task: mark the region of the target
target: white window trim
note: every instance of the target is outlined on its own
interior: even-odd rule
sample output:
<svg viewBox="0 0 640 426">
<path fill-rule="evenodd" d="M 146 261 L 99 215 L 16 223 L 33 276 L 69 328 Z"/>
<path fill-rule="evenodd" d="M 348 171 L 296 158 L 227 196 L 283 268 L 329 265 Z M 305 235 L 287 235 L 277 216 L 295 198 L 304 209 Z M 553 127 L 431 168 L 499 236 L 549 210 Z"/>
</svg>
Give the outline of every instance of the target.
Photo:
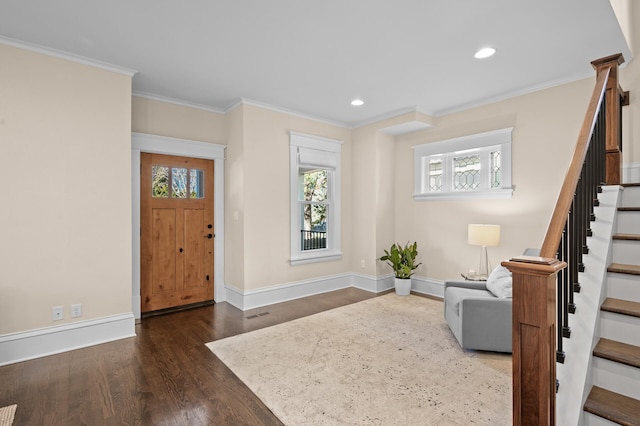
<svg viewBox="0 0 640 426">
<path fill-rule="evenodd" d="M 487 199 L 506 199 L 512 197 L 513 190 L 511 177 L 512 173 L 511 162 L 511 139 L 513 127 L 498 130 L 413 146 L 414 152 L 414 199 L 418 201 L 423 200 Z M 476 149 L 485 149 L 493 146 L 499 146 L 501 152 L 502 184 L 501 188 L 465 191 L 423 192 L 423 178 L 427 172 L 424 168 L 424 158 L 435 155 L 449 155 L 461 151 Z M 443 175 L 443 179 L 449 180 L 449 175 Z"/>
<path fill-rule="evenodd" d="M 341 173 L 340 158 L 342 141 L 290 131 L 290 246 L 290 264 L 295 265 L 336 260 L 342 259 L 341 244 Z M 300 147 L 313 149 L 322 151 L 329 156 L 335 156 L 335 169 L 331 170 L 330 189 L 329 218 L 327 230 L 327 248 L 313 251 L 302 251 L 300 247 L 300 227 L 297 219 L 300 215 L 300 203 L 298 199 L 298 176 L 299 170 L 298 153 Z"/>
</svg>

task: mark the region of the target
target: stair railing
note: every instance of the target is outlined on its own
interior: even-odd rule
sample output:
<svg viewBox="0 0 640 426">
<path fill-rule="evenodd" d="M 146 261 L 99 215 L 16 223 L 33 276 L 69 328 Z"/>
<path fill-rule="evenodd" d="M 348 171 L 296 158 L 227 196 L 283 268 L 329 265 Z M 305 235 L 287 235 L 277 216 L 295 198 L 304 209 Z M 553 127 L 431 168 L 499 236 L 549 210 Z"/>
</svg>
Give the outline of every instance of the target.
<svg viewBox="0 0 640 426">
<path fill-rule="evenodd" d="M 598 190 L 602 184 L 621 184 L 621 106 L 625 97 L 618 84 L 618 66 L 624 62 L 622 55 L 617 54 L 591 62 L 596 71 L 596 84 L 578 137 L 577 144 L 541 248 L 540 257 L 522 256 L 501 263 L 513 273 L 513 425 L 555 425 L 555 396 L 558 385 L 556 378 L 556 362 L 564 362 L 565 358 L 561 339 L 570 337 L 569 314 L 575 312 L 573 293 L 579 291 L 578 272 L 583 270 L 582 257 L 588 250 L 586 243 Z"/>
</svg>

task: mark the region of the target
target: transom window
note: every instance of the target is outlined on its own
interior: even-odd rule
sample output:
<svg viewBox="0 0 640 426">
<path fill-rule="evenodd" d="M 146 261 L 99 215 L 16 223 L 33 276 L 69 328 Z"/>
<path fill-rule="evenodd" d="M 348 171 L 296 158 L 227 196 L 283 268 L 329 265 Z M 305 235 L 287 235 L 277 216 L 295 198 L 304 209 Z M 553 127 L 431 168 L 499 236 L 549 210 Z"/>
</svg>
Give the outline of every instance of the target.
<svg viewBox="0 0 640 426">
<path fill-rule="evenodd" d="M 508 198 L 512 196 L 511 177 L 511 128 L 425 144 L 414 147 L 415 185 L 414 196 L 415 200 L 477 198 Z"/>
<path fill-rule="evenodd" d="M 154 165 L 152 168 L 152 196 L 155 198 L 204 198 L 204 170 Z"/>
<path fill-rule="evenodd" d="M 291 132 L 290 137 L 291 197 L 291 265 L 339 259 L 341 255 L 340 234 L 340 155 L 342 142 L 318 137 Z"/>
</svg>

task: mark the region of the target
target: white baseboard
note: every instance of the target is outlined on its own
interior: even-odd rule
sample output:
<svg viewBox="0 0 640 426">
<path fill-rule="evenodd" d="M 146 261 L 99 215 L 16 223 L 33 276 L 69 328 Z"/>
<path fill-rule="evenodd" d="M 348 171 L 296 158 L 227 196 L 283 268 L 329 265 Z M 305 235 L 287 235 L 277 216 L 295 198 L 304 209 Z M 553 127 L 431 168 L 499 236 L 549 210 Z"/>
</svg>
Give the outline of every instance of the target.
<svg viewBox="0 0 640 426">
<path fill-rule="evenodd" d="M 0 366 L 32 359 L 135 336 L 135 312 L 117 315 L 91 320 L 81 321 L 40 329 L 0 336 Z M 393 274 L 374 276 L 360 274 L 347 273 L 338 275 L 329 276 L 289 283 L 255 290 L 243 291 L 228 283 L 225 288 L 227 302 L 243 311 L 273 304 L 347 288 L 353 287 L 376 293 L 384 292 L 394 287 Z M 415 276 L 412 279 L 412 291 L 438 297 L 443 297 L 443 282 Z"/>
<path fill-rule="evenodd" d="M 413 276 L 412 279 L 412 291 L 423 294 L 440 298 L 444 298 L 444 282 L 423 277 Z"/>
<path fill-rule="evenodd" d="M 628 164 L 623 164 L 622 169 L 622 181 L 625 183 L 640 183 L 640 163 L 630 163 Z"/>
<path fill-rule="evenodd" d="M 0 366 L 28 360 L 112 341 L 135 336 L 135 321 L 134 316 L 132 312 L 90 320 L 80 321 L 61 325 L 23 332 L 9 334 L 0 336 Z"/>
<path fill-rule="evenodd" d="M 390 274 L 376 277 L 362 274 L 347 273 L 339 275 L 323 277 L 264 288 L 256 290 L 243 291 L 227 283 L 226 288 L 227 302 L 244 311 L 273 304 L 346 288 L 353 287 L 375 293 L 379 293 L 394 288 L 394 275 Z M 427 278 L 413 276 L 412 281 L 412 291 L 423 294 L 443 298 L 443 282 Z"/>
<path fill-rule="evenodd" d="M 139 295 L 133 295 L 132 298 L 132 309 L 135 319 L 140 319 L 141 317 L 141 296 Z"/>
<path fill-rule="evenodd" d="M 386 275 L 377 277 L 363 274 L 351 274 L 351 286 L 357 288 L 375 293 L 379 293 L 394 288 L 394 278 L 393 274 Z"/>
<path fill-rule="evenodd" d="M 231 285 L 227 284 L 226 289 L 227 302 L 242 310 L 247 310 L 282 302 L 351 287 L 351 274 L 342 274 L 340 275 L 323 277 L 319 278 L 289 283 L 255 290 L 243 291 Z"/>
</svg>

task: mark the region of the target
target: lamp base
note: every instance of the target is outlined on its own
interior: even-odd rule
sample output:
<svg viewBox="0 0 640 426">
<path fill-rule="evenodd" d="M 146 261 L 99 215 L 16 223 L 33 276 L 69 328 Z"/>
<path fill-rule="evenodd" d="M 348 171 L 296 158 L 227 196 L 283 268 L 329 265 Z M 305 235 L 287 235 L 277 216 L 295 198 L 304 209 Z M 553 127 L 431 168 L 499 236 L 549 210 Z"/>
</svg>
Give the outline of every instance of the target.
<svg viewBox="0 0 640 426">
<path fill-rule="evenodd" d="M 481 249 L 479 267 L 478 272 L 476 276 L 478 280 L 487 280 L 488 276 L 492 269 L 488 257 L 487 246 L 482 246 Z"/>
</svg>

